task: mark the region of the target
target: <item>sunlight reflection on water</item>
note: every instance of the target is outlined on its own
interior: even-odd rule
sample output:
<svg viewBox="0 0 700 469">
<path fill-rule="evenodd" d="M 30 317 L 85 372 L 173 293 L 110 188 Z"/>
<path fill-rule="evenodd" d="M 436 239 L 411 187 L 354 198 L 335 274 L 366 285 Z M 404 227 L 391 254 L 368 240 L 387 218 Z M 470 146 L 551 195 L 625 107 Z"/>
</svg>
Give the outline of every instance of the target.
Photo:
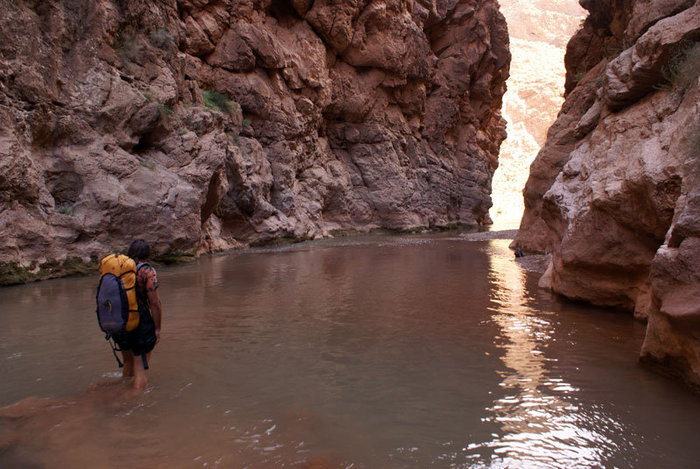
<svg viewBox="0 0 700 469">
<path fill-rule="evenodd" d="M 555 324 L 542 316 L 548 312 L 532 310 L 528 305 L 531 299 L 526 296 L 525 273 L 518 264 L 502 254 L 507 241 L 499 240 L 490 241 L 489 278 L 494 288 L 491 295 L 493 319 L 501 331 L 494 341 L 503 352 L 501 359 L 505 368 L 499 372 L 501 379 L 499 386 L 508 394 L 495 400 L 492 406 L 487 408 L 483 421 L 497 423 L 501 429 L 490 441 L 470 444 L 466 450 L 478 454 L 478 449 L 489 448 L 495 455 L 490 467 L 532 467 L 543 466 L 555 468 L 586 467 L 601 467 L 607 456 L 618 450 L 623 441 L 615 443 L 595 429 L 600 427 L 619 432 L 625 430 L 622 424 L 602 413 L 586 412 L 575 403 L 579 389 L 566 381 L 564 377 L 554 375 L 547 367 L 548 362 L 557 362 L 556 358 L 548 357 L 547 350 L 555 335 Z"/>
</svg>

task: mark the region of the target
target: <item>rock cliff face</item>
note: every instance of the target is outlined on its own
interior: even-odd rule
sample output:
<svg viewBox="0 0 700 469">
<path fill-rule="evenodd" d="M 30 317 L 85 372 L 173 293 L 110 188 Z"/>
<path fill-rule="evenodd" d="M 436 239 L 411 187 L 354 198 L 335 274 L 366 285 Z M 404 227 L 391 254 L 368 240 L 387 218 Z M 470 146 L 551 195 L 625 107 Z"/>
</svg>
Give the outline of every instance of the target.
<svg viewBox="0 0 700 469">
<path fill-rule="evenodd" d="M 136 236 L 150 240 L 157 251 L 210 251 L 284 238 L 300 239 L 331 235 L 334 230 L 482 224 L 488 222 L 490 183 L 506 128 L 499 112 L 509 65 L 507 30 L 495 0 L 357 0 L 340 2 L 328 0 L 175 0 L 156 2 L 121 0 L 0 0 L 0 262 L 24 265 L 72 256 L 86 258 L 124 247 Z"/>
<path fill-rule="evenodd" d="M 700 391 L 700 238 L 699 183 L 700 163 L 700 5 L 689 0 L 629 1 L 606 0 L 598 2 L 580 1 L 590 13 L 582 28 L 569 43 L 566 58 L 567 73 L 566 100 L 533 166 L 524 192 L 526 209 L 515 244 L 524 250 L 551 252 L 551 263 L 540 284 L 568 297 L 628 310 L 648 320 L 647 336 L 642 351 L 642 360 L 681 378 Z"/>
</svg>

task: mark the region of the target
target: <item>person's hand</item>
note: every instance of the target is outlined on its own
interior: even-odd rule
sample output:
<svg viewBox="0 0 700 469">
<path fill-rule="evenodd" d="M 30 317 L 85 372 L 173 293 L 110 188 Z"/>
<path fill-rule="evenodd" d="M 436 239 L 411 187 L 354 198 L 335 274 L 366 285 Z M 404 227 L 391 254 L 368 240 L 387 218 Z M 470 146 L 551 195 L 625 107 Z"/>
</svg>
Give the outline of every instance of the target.
<svg viewBox="0 0 700 469">
<path fill-rule="evenodd" d="M 159 342 L 160 338 L 160 329 L 155 329 L 156 345 Z"/>
</svg>

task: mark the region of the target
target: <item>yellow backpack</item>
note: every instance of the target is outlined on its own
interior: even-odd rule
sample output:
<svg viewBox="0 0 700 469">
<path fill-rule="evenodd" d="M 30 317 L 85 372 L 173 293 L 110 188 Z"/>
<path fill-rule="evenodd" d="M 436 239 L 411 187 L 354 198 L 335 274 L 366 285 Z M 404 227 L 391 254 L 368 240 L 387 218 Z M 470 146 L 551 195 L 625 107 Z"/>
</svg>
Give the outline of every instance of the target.
<svg viewBox="0 0 700 469">
<path fill-rule="evenodd" d="M 136 278 L 136 265 L 134 260 L 127 256 L 119 254 L 110 254 L 102 259 L 100 263 L 100 280 L 97 291 L 97 316 L 100 327 L 106 334 L 108 339 L 115 333 L 134 330 L 139 325 L 139 314 L 135 288 Z"/>
</svg>

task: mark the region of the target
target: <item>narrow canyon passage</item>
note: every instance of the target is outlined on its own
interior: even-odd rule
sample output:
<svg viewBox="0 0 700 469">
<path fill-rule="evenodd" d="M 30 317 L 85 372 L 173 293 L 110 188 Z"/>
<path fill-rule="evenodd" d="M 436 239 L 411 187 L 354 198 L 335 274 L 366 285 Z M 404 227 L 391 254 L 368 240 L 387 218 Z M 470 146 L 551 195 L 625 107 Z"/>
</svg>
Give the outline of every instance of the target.
<svg viewBox="0 0 700 469">
<path fill-rule="evenodd" d="M 322 469 L 525 468 L 694 468 L 700 458 L 700 401 L 669 374 L 700 391 L 700 39 L 700 3 L 690 0 L 579 0 L 536 0 L 201 1 L 141 2 L 132 0 L 0 1 L 0 284 L 0 341 L 0 467 L 95 467 L 95 461 L 147 467 L 213 467 Z M 144 394 L 130 394 L 95 321 L 95 276 L 16 284 L 90 270 L 108 252 L 124 250 L 134 238 L 145 238 L 162 259 L 191 259 L 187 265 L 158 267 L 166 320 Z M 465 233 L 456 229 L 486 228 L 491 217 L 493 232 Z M 568 57 L 564 103 L 564 49 L 572 36 Z M 511 242 L 528 256 L 514 259 Z M 503 95 L 511 52 L 509 92 Z"/>
<path fill-rule="evenodd" d="M 529 167 L 545 140 L 547 130 L 554 121 L 563 103 L 565 71 L 564 56 L 567 43 L 579 27 L 586 13 L 579 5 L 577 0 L 500 0 L 501 10 L 508 24 L 512 59 L 502 112 L 507 124 L 507 137 L 500 147 L 499 164 L 492 181 L 492 206 L 489 213 L 494 223 L 492 229 L 517 229 L 524 209 L 522 191 L 529 174 Z"/>
</svg>

